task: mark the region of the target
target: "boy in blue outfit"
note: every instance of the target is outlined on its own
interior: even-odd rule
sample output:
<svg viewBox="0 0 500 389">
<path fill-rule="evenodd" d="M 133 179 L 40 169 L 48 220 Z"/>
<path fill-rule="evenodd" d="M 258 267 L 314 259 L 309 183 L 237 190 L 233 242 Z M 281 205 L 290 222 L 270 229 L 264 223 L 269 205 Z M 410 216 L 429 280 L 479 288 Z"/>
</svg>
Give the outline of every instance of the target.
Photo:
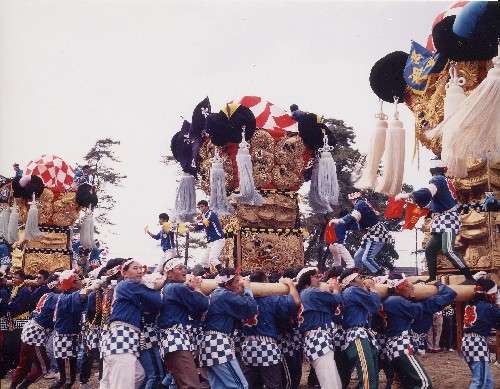
<svg viewBox="0 0 500 389">
<path fill-rule="evenodd" d="M 172 229 L 172 225 L 169 221 L 169 216 L 165 213 L 159 213 L 159 224 L 161 228 L 157 234 L 154 234 L 149 231 L 148 226 L 145 227 L 145 233 L 155 240 L 160 240 L 160 243 L 163 253 L 162 257 L 156 269 L 157 272 L 161 272 L 165 263 L 169 260 L 175 256 L 175 235 Z"/>
</svg>

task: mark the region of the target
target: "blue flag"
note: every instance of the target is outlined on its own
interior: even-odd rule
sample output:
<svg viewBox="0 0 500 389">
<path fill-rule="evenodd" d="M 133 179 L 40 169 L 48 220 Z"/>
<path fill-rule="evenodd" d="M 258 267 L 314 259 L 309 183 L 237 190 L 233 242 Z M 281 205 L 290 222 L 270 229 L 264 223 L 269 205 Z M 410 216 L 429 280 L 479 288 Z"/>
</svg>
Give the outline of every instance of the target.
<svg viewBox="0 0 500 389">
<path fill-rule="evenodd" d="M 412 40 L 410 52 L 404 70 L 404 78 L 408 86 L 417 94 L 423 94 L 427 87 L 429 74 L 440 71 L 442 68 L 439 63 L 440 55 L 439 53 L 434 54 L 416 42 Z"/>
</svg>

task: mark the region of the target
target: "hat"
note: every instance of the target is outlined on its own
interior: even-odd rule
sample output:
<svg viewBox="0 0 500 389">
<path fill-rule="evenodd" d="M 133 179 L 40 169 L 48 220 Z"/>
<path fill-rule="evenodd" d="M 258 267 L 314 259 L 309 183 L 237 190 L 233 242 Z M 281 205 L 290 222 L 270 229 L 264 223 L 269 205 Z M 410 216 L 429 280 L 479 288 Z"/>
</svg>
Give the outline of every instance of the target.
<svg viewBox="0 0 500 389">
<path fill-rule="evenodd" d="M 431 169 L 442 168 L 446 168 L 446 166 L 442 160 L 438 159 L 431 159 L 430 162 L 430 167 Z"/>
<path fill-rule="evenodd" d="M 306 273 L 313 270 L 317 271 L 318 270 L 317 267 L 306 267 L 302 269 L 301 269 L 297 275 L 296 275 L 295 280 L 297 283 L 300 279 L 302 275 L 303 276 Z"/>
<path fill-rule="evenodd" d="M 164 272 L 167 272 L 173 270 L 175 267 L 180 266 L 184 266 L 184 260 L 181 258 L 173 258 L 167 261 L 166 261 L 163 268 Z"/>
<path fill-rule="evenodd" d="M 358 192 L 349 193 L 347 197 L 348 197 L 349 200 L 352 200 L 357 199 L 361 197 L 362 197 L 362 193 L 358 191 Z"/>
</svg>

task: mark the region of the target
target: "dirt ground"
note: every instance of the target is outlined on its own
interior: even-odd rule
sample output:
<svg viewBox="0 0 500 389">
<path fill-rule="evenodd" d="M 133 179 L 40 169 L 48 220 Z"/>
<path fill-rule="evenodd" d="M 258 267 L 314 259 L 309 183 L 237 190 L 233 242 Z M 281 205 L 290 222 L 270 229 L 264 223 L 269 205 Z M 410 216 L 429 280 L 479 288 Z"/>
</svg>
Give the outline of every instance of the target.
<svg viewBox="0 0 500 389">
<path fill-rule="evenodd" d="M 471 376 L 467 365 L 458 353 L 454 352 L 441 352 L 443 353 L 429 354 L 420 358 L 432 380 L 433 388 L 440 389 L 455 389 L 468 388 Z M 50 385 L 55 381 L 52 380 L 42 380 L 29 388 L 44 389 L 48 389 Z M 496 384 L 495 388 L 500 388 L 500 366 L 491 365 Z M 304 365 L 303 383 L 301 389 L 307 389 L 307 374 L 309 370 L 309 365 Z M 0 381 L 0 389 L 8 389 L 10 386 L 10 381 L 6 379 Z M 381 372 L 380 382 L 380 388 L 384 388 L 385 378 Z M 97 379 L 93 378 L 91 388 L 98 388 Z M 349 388 L 356 388 L 354 382 Z M 78 389 L 78 383 L 73 388 Z M 393 388 L 397 387 L 395 384 Z"/>
</svg>

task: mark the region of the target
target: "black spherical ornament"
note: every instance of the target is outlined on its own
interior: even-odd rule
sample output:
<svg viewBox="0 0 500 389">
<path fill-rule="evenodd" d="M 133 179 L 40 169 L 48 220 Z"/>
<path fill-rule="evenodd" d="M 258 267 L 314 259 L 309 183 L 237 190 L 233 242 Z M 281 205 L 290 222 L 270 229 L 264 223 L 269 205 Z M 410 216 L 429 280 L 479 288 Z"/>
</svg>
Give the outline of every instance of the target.
<svg viewBox="0 0 500 389">
<path fill-rule="evenodd" d="M 432 32 L 433 41 L 435 47 L 438 52 L 448 58 L 456 61 L 485 60 L 493 58 L 497 53 L 497 46 L 496 36 L 486 33 L 483 28 L 479 28 L 478 31 L 469 38 L 464 38 L 457 35 L 453 32 L 453 26 L 456 16 L 448 16 L 435 25 Z"/>
<path fill-rule="evenodd" d="M 406 63 L 407 62 L 408 54 L 402 51 L 396 51 L 388 54 L 376 62 L 372 67 L 369 78 L 370 85 L 374 93 L 381 99 L 387 102 L 394 103 L 394 96 L 398 97 L 400 102 L 404 101 L 406 85 L 403 74 Z"/>
<path fill-rule="evenodd" d="M 75 200 L 78 205 L 85 208 L 91 206 L 93 207 L 97 206 L 98 200 L 95 190 L 92 185 L 84 183 L 79 186 L 77 190 Z"/>
<path fill-rule="evenodd" d="M 226 112 L 222 111 L 211 114 L 207 117 L 207 131 L 213 144 L 217 146 L 223 146 L 229 143 L 240 143 L 242 139 L 242 132 L 244 127 L 246 141 L 250 141 L 256 129 L 256 120 L 254 115 L 250 109 L 240 104 L 234 111 L 229 113 L 229 118 Z"/>
</svg>

